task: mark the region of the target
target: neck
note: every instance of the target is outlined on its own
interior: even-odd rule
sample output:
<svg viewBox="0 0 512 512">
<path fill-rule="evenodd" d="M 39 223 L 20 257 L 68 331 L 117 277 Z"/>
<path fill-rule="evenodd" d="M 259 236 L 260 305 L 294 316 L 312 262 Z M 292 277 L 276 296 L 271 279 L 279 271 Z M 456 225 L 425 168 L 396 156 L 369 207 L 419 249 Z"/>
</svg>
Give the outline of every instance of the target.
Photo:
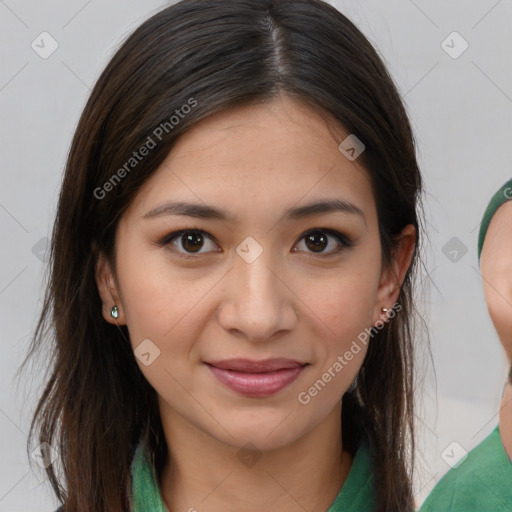
<svg viewBox="0 0 512 512">
<path fill-rule="evenodd" d="M 181 510 L 200 510 L 204 512 L 218 512 L 228 510 L 243 510 L 249 512 L 259 512 L 263 510 L 284 510 L 288 512 L 325 511 L 335 499 L 346 478 L 352 462 L 351 454 L 343 450 L 341 436 L 341 406 L 334 409 L 324 421 L 301 438 L 288 445 L 261 452 L 255 452 L 254 463 L 243 463 L 239 447 L 225 444 L 187 422 L 180 416 L 168 411 L 162 411 L 163 426 L 169 449 L 169 460 L 160 477 L 161 494 L 170 512 Z"/>
<path fill-rule="evenodd" d="M 501 402 L 499 418 L 500 434 L 504 448 L 508 456 L 512 461 L 512 384 L 509 380 L 505 387 Z"/>
</svg>

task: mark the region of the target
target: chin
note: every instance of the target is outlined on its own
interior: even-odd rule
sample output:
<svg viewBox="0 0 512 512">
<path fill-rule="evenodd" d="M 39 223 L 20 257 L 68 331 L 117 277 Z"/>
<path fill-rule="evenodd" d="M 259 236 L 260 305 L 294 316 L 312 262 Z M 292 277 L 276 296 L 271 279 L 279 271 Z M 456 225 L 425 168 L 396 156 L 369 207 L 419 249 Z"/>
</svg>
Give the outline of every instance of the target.
<svg viewBox="0 0 512 512">
<path fill-rule="evenodd" d="M 280 418 L 276 421 L 263 420 L 258 422 L 242 420 L 224 423 L 231 425 L 227 429 L 229 434 L 222 430 L 220 439 L 216 436 L 219 440 L 236 448 L 241 449 L 250 445 L 261 451 L 275 450 L 293 443 L 306 433 L 306 429 L 297 424 L 296 417 L 292 428 L 292 422 Z M 293 416 L 294 415 L 290 415 L 290 420 Z"/>
</svg>

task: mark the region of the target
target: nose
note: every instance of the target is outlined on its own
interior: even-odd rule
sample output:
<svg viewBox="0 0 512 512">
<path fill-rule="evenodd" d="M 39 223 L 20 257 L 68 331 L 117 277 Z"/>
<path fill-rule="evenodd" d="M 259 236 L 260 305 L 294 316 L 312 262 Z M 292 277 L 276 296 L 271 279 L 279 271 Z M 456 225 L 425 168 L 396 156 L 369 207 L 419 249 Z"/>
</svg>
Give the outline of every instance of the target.
<svg viewBox="0 0 512 512">
<path fill-rule="evenodd" d="M 285 275 L 276 260 L 267 255 L 271 251 L 263 251 L 255 261 L 248 262 L 237 255 L 235 260 L 234 267 L 227 275 L 223 290 L 223 295 L 218 318 L 221 325 L 224 329 L 239 337 L 243 337 L 252 342 L 265 342 L 274 339 L 278 333 L 294 330 L 298 319 L 296 304 L 298 299 L 293 293 L 289 274 Z"/>
</svg>

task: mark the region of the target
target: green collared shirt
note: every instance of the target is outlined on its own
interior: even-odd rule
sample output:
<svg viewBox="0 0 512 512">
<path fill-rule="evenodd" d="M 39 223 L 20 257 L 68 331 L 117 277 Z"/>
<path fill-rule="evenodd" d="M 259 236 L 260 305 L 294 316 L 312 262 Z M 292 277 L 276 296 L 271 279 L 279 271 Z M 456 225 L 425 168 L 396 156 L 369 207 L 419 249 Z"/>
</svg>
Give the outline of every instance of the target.
<svg viewBox="0 0 512 512">
<path fill-rule="evenodd" d="M 467 459 L 459 466 L 450 470 L 436 485 L 422 506 L 419 512 L 512 512 L 512 463 L 508 457 L 502 443 L 498 425 L 491 434 L 468 454 Z"/>
<path fill-rule="evenodd" d="M 512 179 L 510 179 L 497 191 L 491 199 L 484 213 L 480 227 L 478 238 L 478 254 L 479 260 L 481 254 L 486 234 L 492 218 L 499 207 L 507 201 L 512 199 Z"/>
<path fill-rule="evenodd" d="M 356 453 L 348 475 L 338 495 L 326 512 L 373 512 L 375 508 L 375 494 L 371 455 L 368 445 L 362 442 Z M 168 512 L 161 497 L 154 468 L 150 462 L 148 451 L 145 449 L 145 445 L 141 442 L 137 447 L 131 468 L 132 484 L 131 508 L 132 512 Z"/>
</svg>

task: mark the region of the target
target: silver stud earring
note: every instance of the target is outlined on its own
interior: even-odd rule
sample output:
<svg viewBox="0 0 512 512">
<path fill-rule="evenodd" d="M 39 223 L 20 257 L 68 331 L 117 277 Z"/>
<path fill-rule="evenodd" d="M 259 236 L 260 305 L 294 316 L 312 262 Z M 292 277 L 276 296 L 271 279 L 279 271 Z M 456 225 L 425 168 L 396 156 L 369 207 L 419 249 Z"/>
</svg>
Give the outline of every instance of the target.
<svg viewBox="0 0 512 512">
<path fill-rule="evenodd" d="M 119 313 L 117 305 L 114 305 L 111 309 L 111 313 L 110 313 L 112 318 L 116 318 L 117 319 L 119 315 Z"/>
<path fill-rule="evenodd" d="M 387 308 L 383 308 L 380 310 L 385 313 L 389 311 L 389 309 Z"/>
</svg>

